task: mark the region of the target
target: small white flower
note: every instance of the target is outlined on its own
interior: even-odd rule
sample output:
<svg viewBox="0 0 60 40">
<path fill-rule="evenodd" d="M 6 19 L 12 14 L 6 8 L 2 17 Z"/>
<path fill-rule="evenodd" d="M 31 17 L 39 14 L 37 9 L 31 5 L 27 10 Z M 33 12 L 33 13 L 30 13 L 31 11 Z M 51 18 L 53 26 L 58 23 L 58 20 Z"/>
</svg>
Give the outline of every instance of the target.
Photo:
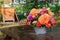
<svg viewBox="0 0 60 40">
<path fill-rule="evenodd" d="M 38 21 L 34 21 L 32 23 L 34 24 Z"/>
</svg>

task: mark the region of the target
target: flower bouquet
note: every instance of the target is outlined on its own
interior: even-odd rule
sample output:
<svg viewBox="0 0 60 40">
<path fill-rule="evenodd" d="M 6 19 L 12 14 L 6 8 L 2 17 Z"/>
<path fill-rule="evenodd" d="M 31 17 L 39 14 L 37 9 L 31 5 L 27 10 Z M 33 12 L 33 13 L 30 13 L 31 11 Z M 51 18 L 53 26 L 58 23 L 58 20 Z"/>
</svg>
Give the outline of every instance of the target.
<svg viewBox="0 0 60 40">
<path fill-rule="evenodd" d="M 50 28 L 54 25 L 56 24 L 56 20 L 55 22 L 53 15 L 54 17 L 54 14 L 51 10 L 44 7 L 45 8 L 37 9 L 33 8 L 30 12 L 26 19 L 25 23 L 26 25 L 30 24 L 30 25 L 34 26 L 34 27 L 36 34 L 45 34 L 46 32 L 46 28 Z"/>
</svg>

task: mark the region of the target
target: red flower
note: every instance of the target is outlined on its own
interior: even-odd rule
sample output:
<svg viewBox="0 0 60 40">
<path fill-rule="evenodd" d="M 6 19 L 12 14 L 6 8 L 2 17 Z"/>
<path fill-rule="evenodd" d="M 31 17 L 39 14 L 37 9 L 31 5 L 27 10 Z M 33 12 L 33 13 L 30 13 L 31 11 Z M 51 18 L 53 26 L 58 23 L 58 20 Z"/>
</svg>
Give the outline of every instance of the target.
<svg viewBox="0 0 60 40">
<path fill-rule="evenodd" d="M 39 21 L 37 21 L 36 24 L 37 27 L 40 27 L 41 25 Z"/>
<path fill-rule="evenodd" d="M 55 19 L 53 22 L 52 20 L 52 24 L 55 25 L 56 23 Z"/>
<path fill-rule="evenodd" d="M 25 24 L 28 25 L 28 21 L 26 19 Z"/>
<path fill-rule="evenodd" d="M 48 28 L 52 27 L 51 26 L 50 22 L 49 24 L 48 22 L 45 26 Z"/>
</svg>

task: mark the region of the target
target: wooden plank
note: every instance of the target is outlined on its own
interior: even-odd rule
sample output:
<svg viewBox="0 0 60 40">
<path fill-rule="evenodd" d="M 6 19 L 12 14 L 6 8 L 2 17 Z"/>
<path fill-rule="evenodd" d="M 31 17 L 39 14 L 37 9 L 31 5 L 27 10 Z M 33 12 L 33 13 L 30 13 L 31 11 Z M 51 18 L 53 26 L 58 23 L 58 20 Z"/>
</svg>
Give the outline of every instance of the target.
<svg viewBox="0 0 60 40">
<path fill-rule="evenodd" d="M 5 28 L 16 27 L 20 25 L 17 23 L 13 23 L 15 24 L 0 24 L 3 26 L 0 26 L 0 30 L 1 29 Z"/>
</svg>

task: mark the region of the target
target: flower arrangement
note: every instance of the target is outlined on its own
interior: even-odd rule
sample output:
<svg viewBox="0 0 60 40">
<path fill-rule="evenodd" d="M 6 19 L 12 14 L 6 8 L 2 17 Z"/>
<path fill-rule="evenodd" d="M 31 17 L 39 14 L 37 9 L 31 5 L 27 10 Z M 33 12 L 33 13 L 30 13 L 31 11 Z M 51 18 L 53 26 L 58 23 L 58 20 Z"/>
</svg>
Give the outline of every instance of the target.
<svg viewBox="0 0 60 40">
<path fill-rule="evenodd" d="M 53 15 L 54 17 L 54 14 L 51 10 L 44 7 L 44 8 L 39 9 L 41 8 L 37 9 L 33 8 L 30 12 L 26 19 L 25 23 L 26 25 L 30 24 L 36 26 L 36 27 L 40 27 L 45 26 L 46 28 L 50 28 L 51 26 L 56 24 L 56 20 L 55 22 Z"/>
</svg>

